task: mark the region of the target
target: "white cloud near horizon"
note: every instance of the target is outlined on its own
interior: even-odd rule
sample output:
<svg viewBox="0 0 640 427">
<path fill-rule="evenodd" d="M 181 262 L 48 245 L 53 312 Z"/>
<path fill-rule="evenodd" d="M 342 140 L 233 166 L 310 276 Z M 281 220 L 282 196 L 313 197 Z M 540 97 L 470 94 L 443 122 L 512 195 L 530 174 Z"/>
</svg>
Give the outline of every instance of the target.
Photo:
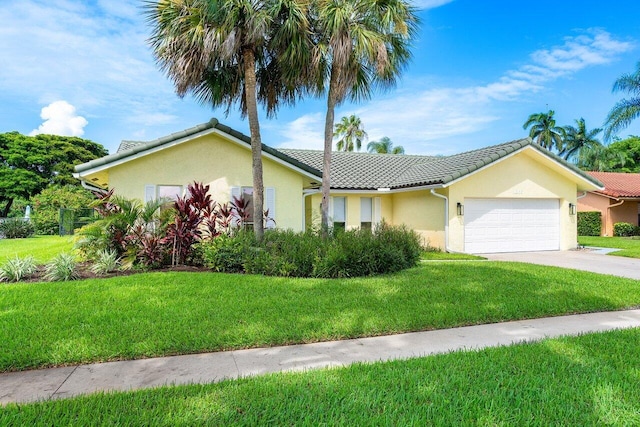
<svg viewBox="0 0 640 427">
<path fill-rule="evenodd" d="M 398 145 L 403 145 L 408 152 L 430 154 L 445 154 L 435 141 L 454 136 L 471 134 L 485 128 L 490 124 L 500 119 L 496 106 L 527 97 L 545 89 L 547 85 L 560 78 L 567 78 L 586 68 L 611 63 L 621 54 L 636 47 L 632 42 L 619 40 L 606 31 L 598 29 L 590 29 L 577 36 L 566 37 L 563 44 L 547 49 L 541 49 L 532 53 L 525 64 L 513 70 L 508 70 L 495 81 L 480 85 L 464 87 L 436 87 L 424 89 L 424 82 L 411 82 L 390 96 L 376 98 L 367 104 L 350 108 L 349 114 L 354 113 L 361 117 L 370 140 L 375 140 L 387 135 Z M 322 145 L 314 135 L 323 135 L 323 122 L 315 114 L 303 116 L 281 127 L 282 147 L 304 147 L 322 149 Z M 336 112 L 336 121 L 346 113 L 340 110 Z"/>
<path fill-rule="evenodd" d="M 40 117 L 45 121 L 37 128 L 29 133 L 30 136 L 41 134 L 50 134 L 64 136 L 74 136 L 81 137 L 84 133 L 84 127 L 89 123 L 85 118 L 76 114 L 76 108 L 72 105 L 62 99 L 61 101 L 56 101 L 42 108 Z"/>
<path fill-rule="evenodd" d="M 452 2 L 455 0 L 412 0 L 413 5 L 417 8 L 422 10 L 426 10 L 436 8 Z"/>
</svg>

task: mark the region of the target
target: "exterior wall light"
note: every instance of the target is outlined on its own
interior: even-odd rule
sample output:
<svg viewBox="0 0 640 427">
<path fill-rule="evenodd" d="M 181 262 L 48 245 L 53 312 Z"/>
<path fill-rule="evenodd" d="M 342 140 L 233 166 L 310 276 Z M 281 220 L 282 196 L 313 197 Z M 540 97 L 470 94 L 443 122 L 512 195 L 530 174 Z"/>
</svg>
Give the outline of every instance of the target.
<svg viewBox="0 0 640 427">
<path fill-rule="evenodd" d="M 576 215 L 576 205 L 572 203 L 569 203 L 569 214 L 572 216 Z"/>
<path fill-rule="evenodd" d="M 458 202 L 456 206 L 457 208 L 457 215 L 459 216 L 463 216 L 464 214 L 464 205 L 459 202 Z"/>
</svg>

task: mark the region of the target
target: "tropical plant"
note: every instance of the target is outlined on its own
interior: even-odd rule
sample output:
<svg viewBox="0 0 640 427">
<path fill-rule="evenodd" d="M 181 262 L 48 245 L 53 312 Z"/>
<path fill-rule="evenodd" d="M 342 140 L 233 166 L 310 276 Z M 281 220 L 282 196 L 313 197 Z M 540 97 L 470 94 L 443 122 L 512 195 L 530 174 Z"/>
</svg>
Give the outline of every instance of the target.
<svg viewBox="0 0 640 427">
<path fill-rule="evenodd" d="M 388 154 L 404 154 L 405 152 L 403 146 L 393 146 L 393 142 L 389 139 L 391 138 L 385 136 L 378 141 L 372 141 L 368 143 L 367 147 L 367 151 L 371 153 Z"/>
<path fill-rule="evenodd" d="M 367 137 L 367 133 L 365 132 L 360 118 L 355 115 L 348 116 L 342 117 L 341 121 L 335 125 L 334 138 L 338 138 L 336 145 L 336 149 L 339 151 L 344 151 L 351 152 L 355 150 L 360 151 L 363 141 L 366 141 Z"/>
<path fill-rule="evenodd" d="M 228 112 L 232 105 L 238 104 L 242 114 L 248 116 L 251 139 L 254 200 L 254 218 L 262 217 L 264 194 L 261 149 L 262 145 L 257 106 L 260 101 L 265 107 L 268 115 L 273 115 L 281 103 L 293 103 L 302 89 L 295 83 L 304 68 L 297 65 L 310 63 L 309 32 L 307 2 L 300 0 L 271 0 L 258 2 L 238 0 L 209 1 L 205 0 L 166 0 L 147 2 L 146 15 L 152 26 L 151 46 L 160 68 L 173 80 L 178 96 L 193 93 L 201 103 L 215 106 L 226 106 Z M 263 239 L 263 222 L 257 221 L 253 227 L 258 240 Z"/>
<path fill-rule="evenodd" d="M 527 129 L 530 127 L 529 137 L 533 139 L 537 144 L 549 150 L 557 149 L 558 151 L 562 150 L 562 145 L 564 134 L 564 129 L 560 127 L 556 126 L 556 122 L 553 117 L 555 113 L 553 110 L 549 110 L 547 114 L 543 112 L 539 113 L 531 114 L 523 125 L 523 129 Z"/>
<path fill-rule="evenodd" d="M 580 169 L 592 171 L 604 171 L 609 172 L 614 171 L 618 171 L 625 165 L 628 160 L 627 152 L 612 149 L 612 146 L 597 146 L 587 147 L 579 152 L 576 162 L 576 164 Z"/>
<path fill-rule="evenodd" d="M 562 146 L 558 154 L 566 160 L 574 160 L 580 157 L 581 152 L 595 147 L 602 146 L 602 143 L 597 139 L 597 135 L 602 132 L 602 128 L 596 128 L 591 130 L 587 130 L 584 118 L 580 118 L 579 120 L 575 120 L 576 127 L 568 125 L 564 127 L 564 138 Z"/>
<path fill-rule="evenodd" d="M 624 74 L 617 79 L 613 85 L 612 92 L 625 92 L 633 97 L 623 99 L 617 102 L 609 113 L 605 123 L 604 140 L 608 141 L 619 131 L 625 128 L 634 120 L 640 117 L 640 62 L 637 62 L 636 69 L 633 73 Z"/>
<path fill-rule="evenodd" d="M 409 48 L 418 23 L 416 10 L 408 0 L 319 0 L 314 3 L 317 10 L 313 13 L 316 40 L 313 63 L 319 79 L 318 87 L 326 89 L 327 95 L 327 106 L 324 135 L 323 173 L 322 188 L 322 209 L 321 222 L 323 230 L 328 230 L 329 218 L 328 214 L 330 189 L 331 161 L 335 108 L 347 99 L 357 102 L 370 96 L 374 87 L 387 88 L 393 85 L 411 56 Z"/>
<path fill-rule="evenodd" d="M 45 272 L 44 279 L 48 281 L 66 281 L 75 280 L 79 277 L 77 267 L 77 262 L 73 254 L 67 253 L 61 253 L 50 261 L 45 266 Z"/>
<path fill-rule="evenodd" d="M 103 275 L 117 270 L 120 266 L 120 261 L 118 257 L 116 252 L 111 250 L 103 250 L 98 253 L 97 257 L 93 263 L 90 268 L 93 273 L 99 275 Z"/>
<path fill-rule="evenodd" d="M 17 256 L 5 261 L 0 267 L 0 282 L 2 281 L 17 282 L 35 273 L 37 269 L 33 255 L 21 258 Z"/>
<path fill-rule="evenodd" d="M 34 233 L 34 228 L 32 223 L 28 220 L 21 218 L 8 218 L 0 222 L 0 236 L 8 239 L 23 238 L 31 237 Z"/>
</svg>

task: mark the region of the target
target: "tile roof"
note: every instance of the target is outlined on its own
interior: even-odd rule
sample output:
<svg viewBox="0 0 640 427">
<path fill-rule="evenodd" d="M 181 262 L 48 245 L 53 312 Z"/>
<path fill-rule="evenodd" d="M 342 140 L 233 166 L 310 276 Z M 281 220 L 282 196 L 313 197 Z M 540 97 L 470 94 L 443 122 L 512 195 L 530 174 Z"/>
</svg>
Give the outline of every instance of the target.
<svg viewBox="0 0 640 427">
<path fill-rule="evenodd" d="M 331 185 L 332 189 L 353 190 L 377 190 L 381 188 L 398 189 L 411 187 L 444 185 L 475 171 L 527 146 L 534 148 L 594 184 L 601 186 L 597 179 L 589 175 L 526 138 L 449 156 L 439 156 L 378 154 L 355 152 L 332 152 Z M 117 153 L 76 166 L 76 172 L 82 172 L 113 163 L 169 143 L 216 129 L 250 145 L 251 138 L 213 119 L 206 123 L 149 142 L 129 141 L 122 141 Z M 286 149 L 275 149 L 263 144 L 262 150 L 291 165 L 303 170 L 320 179 L 322 175 L 323 161 L 323 152 L 318 150 Z"/>
<path fill-rule="evenodd" d="M 636 173 L 597 172 L 588 172 L 588 174 L 604 184 L 604 190 L 595 192 L 616 198 L 640 198 L 640 174 Z"/>
</svg>

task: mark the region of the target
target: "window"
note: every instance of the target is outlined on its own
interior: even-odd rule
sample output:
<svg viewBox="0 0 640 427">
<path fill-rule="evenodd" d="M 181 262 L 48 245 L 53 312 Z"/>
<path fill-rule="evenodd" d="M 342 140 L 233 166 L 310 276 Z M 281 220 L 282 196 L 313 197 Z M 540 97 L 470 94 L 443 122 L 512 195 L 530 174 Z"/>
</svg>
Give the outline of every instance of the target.
<svg viewBox="0 0 640 427">
<path fill-rule="evenodd" d="M 247 203 L 246 206 L 248 217 L 245 224 L 252 225 L 253 223 L 253 187 L 231 187 L 231 194 L 230 201 L 233 201 L 233 198 L 241 198 Z M 276 216 L 275 203 L 275 189 L 272 187 L 266 187 L 264 193 L 264 209 L 268 211 L 268 218 L 265 224 L 265 228 L 275 228 L 276 224 L 275 220 Z"/>
<path fill-rule="evenodd" d="M 175 201 L 178 197 L 182 196 L 182 191 L 183 187 L 179 185 L 160 185 L 146 184 L 145 187 L 145 193 L 144 201 L 147 202 L 153 200 L 157 200 L 162 198 L 171 201 Z"/>
<path fill-rule="evenodd" d="M 333 225 L 334 229 L 346 230 L 346 197 L 332 197 L 332 203 L 333 207 L 332 212 Z"/>
<path fill-rule="evenodd" d="M 361 229 L 366 230 L 372 230 L 373 212 L 373 199 L 369 197 L 363 197 L 359 199 L 361 203 L 360 218 L 361 223 L 360 224 Z"/>
</svg>

